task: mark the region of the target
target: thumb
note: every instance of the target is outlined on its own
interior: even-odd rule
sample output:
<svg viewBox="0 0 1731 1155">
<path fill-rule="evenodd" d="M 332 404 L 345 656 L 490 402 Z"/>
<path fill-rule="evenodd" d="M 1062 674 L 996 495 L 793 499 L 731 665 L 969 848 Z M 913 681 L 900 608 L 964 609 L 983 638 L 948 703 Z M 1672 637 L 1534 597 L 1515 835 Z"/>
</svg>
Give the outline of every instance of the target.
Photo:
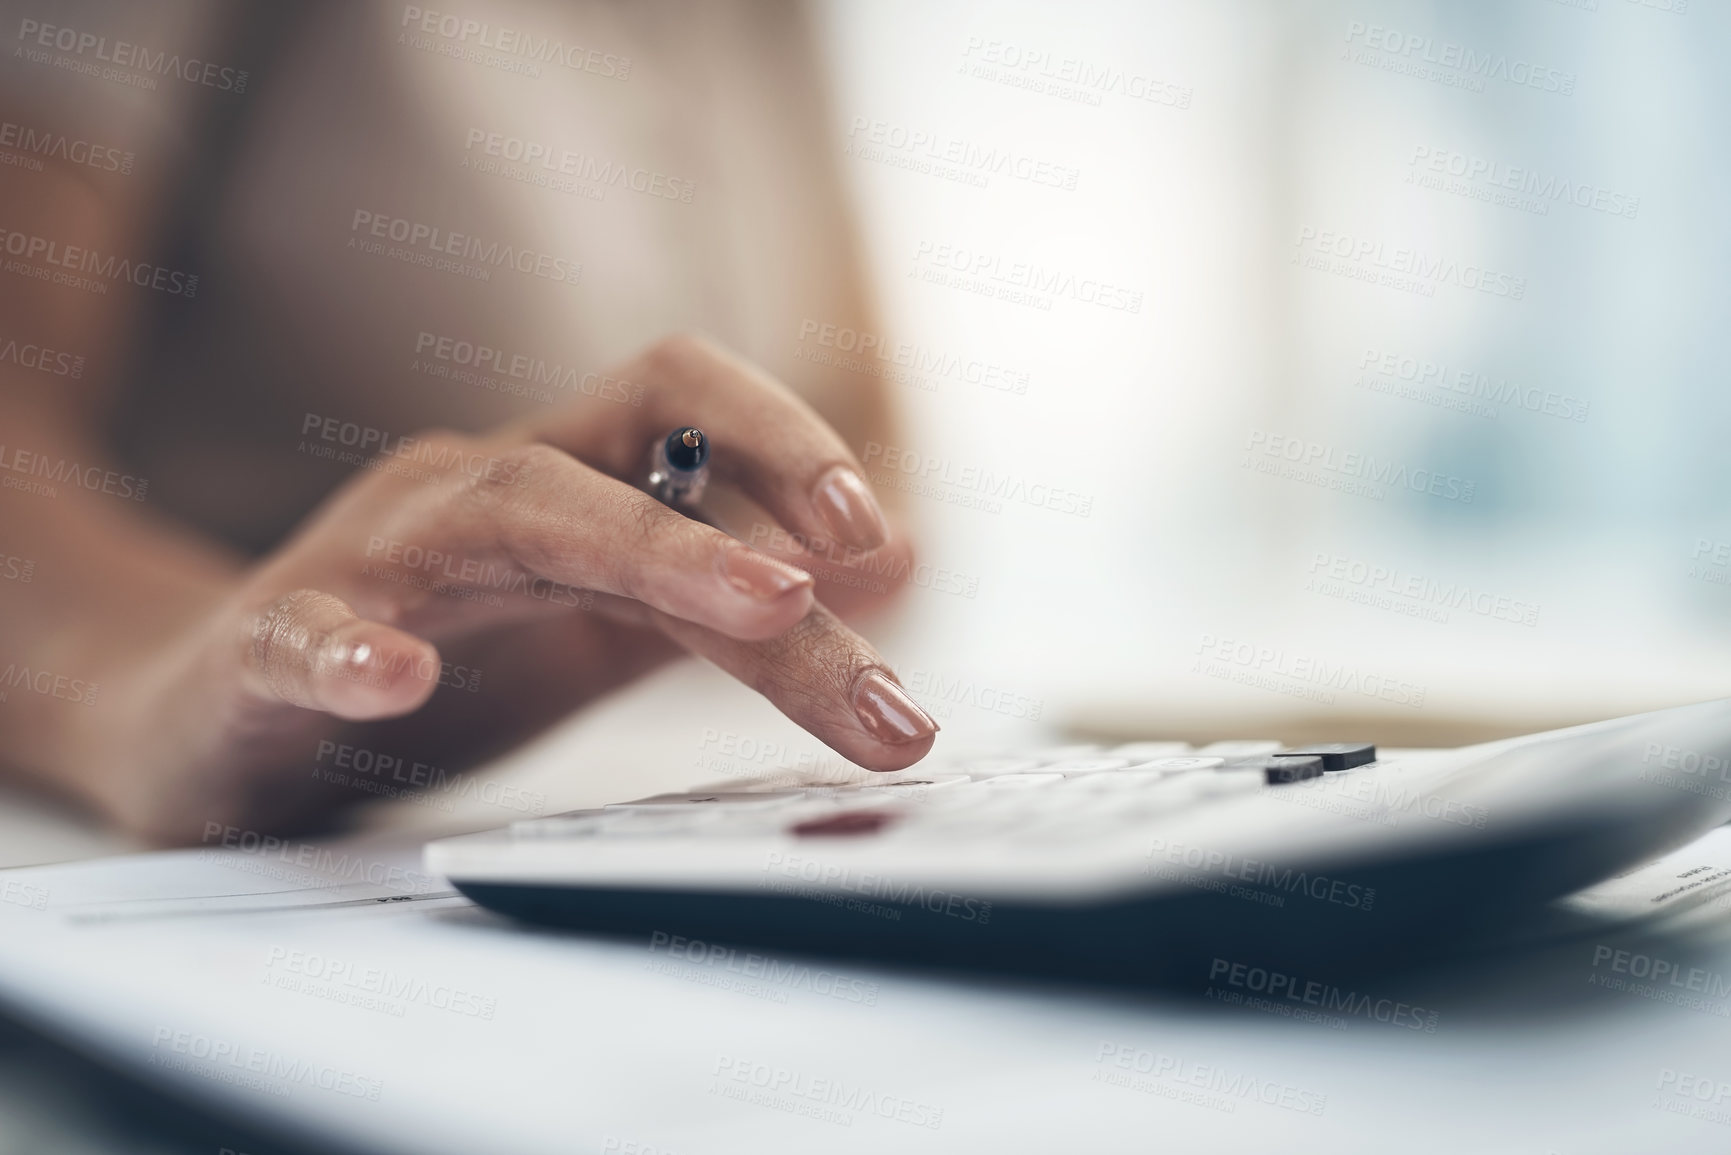
<svg viewBox="0 0 1731 1155">
<path fill-rule="evenodd" d="M 248 620 L 249 634 L 244 643 L 243 678 L 247 689 L 262 699 L 279 701 L 356 721 L 396 716 L 411 712 L 426 702 L 438 684 L 440 661 L 437 649 L 427 642 L 393 627 L 359 618 L 347 603 L 329 593 L 300 588 L 257 610 Z"/>
</svg>

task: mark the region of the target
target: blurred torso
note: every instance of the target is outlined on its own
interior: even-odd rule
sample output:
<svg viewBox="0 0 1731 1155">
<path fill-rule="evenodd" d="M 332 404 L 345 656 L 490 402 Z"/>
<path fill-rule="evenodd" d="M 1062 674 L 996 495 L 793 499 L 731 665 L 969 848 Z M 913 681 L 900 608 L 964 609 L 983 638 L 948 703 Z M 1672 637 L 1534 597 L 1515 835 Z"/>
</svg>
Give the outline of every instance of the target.
<svg viewBox="0 0 1731 1155">
<path fill-rule="evenodd" d="M 223 144 L 195 137 L 185 147 L 221 151 L 207 178 L 181 190 L 190 227 L 174 257 L 200 277 L 196 296 L 155 299 L 113 436 L 130 469 L 149 479 L 152 503 L 250 552 L 270 547 L 377 442 L 433 426 L 475 431 L 547 405 L 629 405 L 634 388 L 606 371 L 660 335 L 687 328 L 705 331 L 800 389 L 844 427 L 862 410 L 857 391 L 796 358 L 802 321 L 863 325 L 866 310 L 806 25 L 797 9 L 756 4 L 513 5 L 321 5 L 278 23 L 246 97 L 205 90 L 194 99 L 245 101 Z"/>
</svg>

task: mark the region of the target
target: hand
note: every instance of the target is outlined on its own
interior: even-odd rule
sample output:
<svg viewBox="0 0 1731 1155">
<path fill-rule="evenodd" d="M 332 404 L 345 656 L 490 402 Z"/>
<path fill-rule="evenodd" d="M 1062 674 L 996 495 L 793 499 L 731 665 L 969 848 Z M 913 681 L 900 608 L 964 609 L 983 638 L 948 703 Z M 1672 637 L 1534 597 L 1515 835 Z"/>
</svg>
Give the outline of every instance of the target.
<svg viewBox="0 0 1731 1155">
<path fill-rule="evenodd" d="M 643 387 L 641 406 L 591 400 L 477 438 L 442 431 L 390 445 L 195 623 L 114 660 L 104 679 L 104 709 L 91 712 L 84 762 L 102 769 L 83 789 L 121 823 L 166 839 L 196 839 L 209 820 L 279 830 L 366 795 L 323 787 L 309 772 L 314 741 L 329 736 L 452 768 L 509 747 L 565 714 L 683 650 L 703 656 L 750 686 L 843 756 L 872 770 L 902 769 L 926 755 L 938 726 L 902 691 L 878 654 L 818 600 L 811 575 L 635 490 L 651 442 L 678 425 L 697 425 L 711 438 L 713 487 L 733 490 L 798 540 L 823 539 L 857 551 L 902 550 L 842 439 L 787 389 L 701 340 L 674 337 L 610 375 Z"/>
</svg>

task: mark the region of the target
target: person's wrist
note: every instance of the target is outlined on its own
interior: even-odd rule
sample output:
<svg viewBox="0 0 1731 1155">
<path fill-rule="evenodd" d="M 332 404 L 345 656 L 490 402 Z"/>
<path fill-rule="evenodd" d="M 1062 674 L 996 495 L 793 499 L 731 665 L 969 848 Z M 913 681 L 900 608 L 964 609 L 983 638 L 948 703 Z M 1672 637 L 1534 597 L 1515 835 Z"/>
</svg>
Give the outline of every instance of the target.
<svg viewBox="0 0 1731 1155">
<path fill-rule="evenodd" d="M 41 760 L 48 774 L 109 811 L 114 778 L 138 773 L 150 763 L 153 751 L 167 744 L 174 721 L 186 715 L 210 715 L 218 703 L 191 699 L 221 689 L 219 685 L 201 686 L 201 681 L 221 682 L 219 642 L 224 621 L 232 615 L 231 596 L 239 581 L 171 597 L 151 597 L 149 604 L 132 607 L 107 620 L 86 619 L 81 629 L 66 632 L 60 664 L 79 671 L 86 690 L 83 699 L 64 713 Z"/>
</svg>

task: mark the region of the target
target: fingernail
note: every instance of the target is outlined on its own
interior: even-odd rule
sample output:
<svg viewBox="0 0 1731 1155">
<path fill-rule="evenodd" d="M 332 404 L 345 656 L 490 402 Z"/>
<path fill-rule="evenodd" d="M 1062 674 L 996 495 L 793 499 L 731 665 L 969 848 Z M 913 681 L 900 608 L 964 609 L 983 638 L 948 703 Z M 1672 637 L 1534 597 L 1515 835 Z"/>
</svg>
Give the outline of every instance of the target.
<svg viewBox="0 0 1731 1155">
<path fill-rule="evenodd" d="M 814 580 L 810 574 L 745 547 L 727 548 L 722 552 L 721 569 L 724 577 L 734 588 L 759 601 L 768 602 L 775 601 L 800 588 L 814 585 Z"/>
<path fill-rule="evenodd" d="M 880 671 L 872 670 L 860 677 L 853 694 L 853 702 L 857 717 L 866 731 L 882 743 L 900 744 L 930 737 L 940 729 L 936 722 L 928 715 L 893 681 Z"/>
<path fill-rule="evenodd" d="M 876 549 L 888 539 L 888 526 L 866 483 L 848 466 L 836 466 L 824 475 L 817 485 L 812 498 L 814 505 L 833 536 L 844 545 L 864 550 Z"/>
</svg>

